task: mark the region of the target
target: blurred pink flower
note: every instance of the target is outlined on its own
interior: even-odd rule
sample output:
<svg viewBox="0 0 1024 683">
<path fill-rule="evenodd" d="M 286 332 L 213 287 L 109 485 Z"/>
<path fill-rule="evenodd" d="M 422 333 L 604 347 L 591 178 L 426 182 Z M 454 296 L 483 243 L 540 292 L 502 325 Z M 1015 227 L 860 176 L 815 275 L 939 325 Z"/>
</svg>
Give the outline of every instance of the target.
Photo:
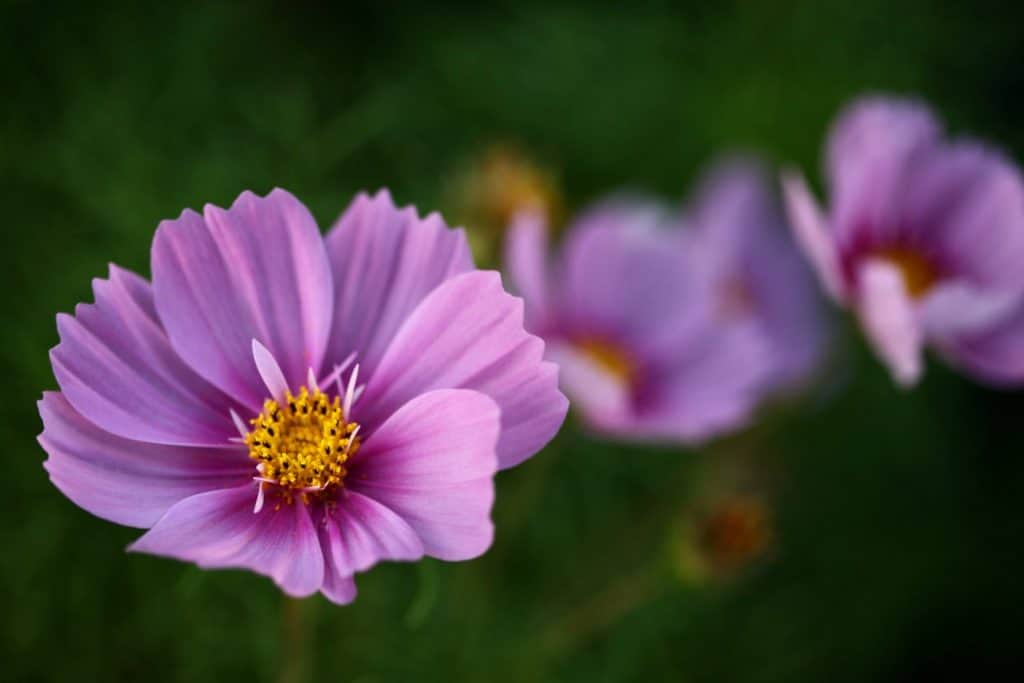
<svg viewBox="0 0 1024 683">
<path fill-rule="evenodd" d="M 755 326 L 719 326 L 709 280 L 691 266 L 685 253 L 686 238 L 678 228 L 678 218 L 656 204 L 633 198 L 602 202 L 579 216 L 567 229 L 564 243 L 549 264 L 546 222 L 537 214 L 519 214 L 507 237 L 505 264 L 514 285 L 526 300 L 526 328 L 546 339 L 548 358 L 559 363 L 561 383 L 582 418 L 598 432 L 624 439 L 696 442 L 740 426 L 749 415 L 767 373 L 765 338 Z"/>
<path fill-rule="evenodd" d="M 700 180 L 690 205 L 683 218 L 690 266 L 707 278 L 717 325 L 721 327 L 750 327 L 763 338 L 765 355 L 762 361 L 767 367 L 762 383 L 763 395 L 768 396 L 800 387 L 820 364 L 824 356 L 828 334 L 822 302 L 813 275 L 790 236 L 781 206 L 764 167 L 754 158 L 734 157 L 715 163 Z"/>
<path fill-rule="evenodd" d="M 537 452 L 557 432 L 568 406 L 557 388 L 557 368 L 542 360 L 544 344 L 523 330 L 522 303 L 504 292 L 497 274 L 476 271 L 462 231 L 450 231 L 436 213 L 421 219 L 412 208 L 398 210 L 387 193 L 358 196 L 324 239 L 307 209 L 289 193 L 277 189 L 264 198 L 244 192 L 228 210 L 208 205 L 201 215 L 191 211 L 160 225 L 152 246 L 153 284 L 113 265 L 108 279 L 94 281 L 96 304 L 78 306 L 74 316 L 57 316 L 61 341 L 50 354 L 61 392 L 46 392 L 39 406 L 45 429 L 38 439 L 49 455 L 45 465 L 54 484 L 79 506 L 112 522 L 149 529 L 130 549 L 180 559 L 208 568 L 238 567 L 270 576 L 288 595 L 303 596 L 319 591 L 338 604 L 355 598 L 354 574 L 382 560 L 414 560 L 425 555 L 460 561 L 482 554 L 492 542 L 493 476 L 498 469 L 514 466 Z"/>
<path fill-rule="evenodd" d="M 795 234 L 831 297 L 855 311 L 872 345 L 902 386 L 914 385 L 923 373 L 922 350 L 928 344 L 976 377 L 996 384 L 1018 384 L 1024 381 L 1024 191 L 1019 171 L 1001 153 L 975 141 L 943 141 L 939 124 L 923 105 L 907 100 L 870 97 L 857 101 L 841 114 L 830 133 L 825 164 L 831 199 L 828 214 L 823 214 L 797 172 L 784 173 L 784 189 Z"/>
</svg>

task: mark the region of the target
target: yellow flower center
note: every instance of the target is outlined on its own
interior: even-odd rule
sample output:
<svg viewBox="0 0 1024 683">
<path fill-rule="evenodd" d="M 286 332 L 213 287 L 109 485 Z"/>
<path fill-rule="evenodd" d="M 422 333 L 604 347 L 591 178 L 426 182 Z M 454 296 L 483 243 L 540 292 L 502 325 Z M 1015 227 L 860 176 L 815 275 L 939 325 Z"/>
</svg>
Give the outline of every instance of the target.
<svg viewBox="0 0 1024 683">
<path fill-rule="evenodd" d="M 625 383 L 631 382 L 635 375 L 635 369 L 630 359 L 618 346 L 599 340 L 584 340 L 576 344 L 577 348 L 592 362 L 613 377 Z"/>
<path fill-rule="evenodd" d="M 272 481 L 282 487 L 297 490 L 321 490 L 329 487 L 342 485 L 346 472 L 345 464 L 356 452 L 360 445 L 356 422 L 347 422 L 340 399 L 336 396 L 333 401 L 317 388 L 311 393 L 304 385 L 295 396 L 288 391 L 281 405 L 273 399 L 266 400 L 260 415 L 250 421 L 253 428 L 245 439 L 251 458 L 257 461 L 261 478 Z"/>
<path fill-rule="evenodd" d="M 907 292 L 911 298 L 918 299 L 925 295 L 939 279 L 939 275 L 929 261 L 916 251 L 902 247 L 892 247 L 880 251 L 878 256 L 896 266 L 902 275 Z"/>
</svg>

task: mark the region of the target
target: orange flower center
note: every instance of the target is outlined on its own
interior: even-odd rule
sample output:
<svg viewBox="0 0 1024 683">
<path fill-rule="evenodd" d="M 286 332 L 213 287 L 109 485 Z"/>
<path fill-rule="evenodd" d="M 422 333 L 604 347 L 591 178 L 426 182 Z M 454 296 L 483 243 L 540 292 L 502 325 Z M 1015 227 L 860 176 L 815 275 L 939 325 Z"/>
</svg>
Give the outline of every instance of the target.
<svg viewBox="0 0 1024 683">
<path fill-rule="evenodd" d="M 631 360 L 620 347 L 600 340 L 584 340 L 576 344 L 577 348 L 592 362 L 608 374 L 625 383 L 631 382 L 635 375 L 635 368 Z"/>
<path fill-rule="evenodd" d="M 878 256 L 896 266 L 902 275 L 906 290 L 911 298 L 918 299 L 926 295 L 939 279 L 938 273 L 929 261 L 916 251 L 902 247 L 893 247 L 879 251 Z"/>
</svg>

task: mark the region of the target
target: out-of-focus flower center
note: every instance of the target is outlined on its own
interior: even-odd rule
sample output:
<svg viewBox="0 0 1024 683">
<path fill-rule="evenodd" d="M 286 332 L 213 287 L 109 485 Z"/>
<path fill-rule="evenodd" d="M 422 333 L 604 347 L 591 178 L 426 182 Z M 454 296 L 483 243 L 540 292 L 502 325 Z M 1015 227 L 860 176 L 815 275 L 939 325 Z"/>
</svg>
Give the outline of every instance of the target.
<svg viewBox="0 0 1024 683">
<path fill-rule="evenodd" d="M 317 388 L 311 393 L 304 385 L 296 396 L 287 391 L 283 404 L 271 399 L 266 400 L 259 416 L 251 420 L 253 428 L 245 439 L 251 458 L 259 462 L 257 468 L 262 479 L 271 481 L 283 487 L 300 491 L 313 491 L 341 485 L 347 472 L 345 464 L 360 446 L 356 423 L 347 421 L 339 398 L 330 399 Z"/>
<path fill-rule="evenodd" d="M 601 340 L 584 340 L 576 343 L 577 348 L 592 362 L 609 375 L 625 383 L 631 382 L 635 375 L 635 368 L 631 360 L 620 347 Z"/>
<path fill-rule="evenodd" d="M 754 297 L 747 284 L 740 277 L 732 277 L 721 282 L 718 288 L 716 302 L 718 315 L 725 320 L 733 320 L 747 316 L 754 308 Z"/>
<path fill-rule="evenodd" d="M 930 262 L 918 252 L 904 247 L 895 247 L 882 250 L 878 253 L 879 257 L 896 266 L 902 275 L 906 290 L 911 298 L 918 299 L 925 295 L 939 279 L 939 274 Z"/>
</svg>

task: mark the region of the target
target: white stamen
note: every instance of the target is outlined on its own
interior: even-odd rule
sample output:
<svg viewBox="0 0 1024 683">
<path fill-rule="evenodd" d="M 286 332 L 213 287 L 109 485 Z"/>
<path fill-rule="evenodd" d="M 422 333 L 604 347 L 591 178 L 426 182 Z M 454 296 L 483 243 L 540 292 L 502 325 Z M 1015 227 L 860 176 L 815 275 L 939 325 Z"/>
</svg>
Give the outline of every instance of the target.
<svg viewBox="0 0 1024 683">
<path fill-rule="evenodd" d="M 348 455 L 350 451 L 352 445 L 355 441 L 357 435 L 358 435 L 361 425 L 357 424 L 354 429 L 352 433 L 349 435 L 345 450 L 346 455 Z"/>
<path fill-rule="evenodd" d="M 350 367 L 355 360 L 357 356 L 356 352 L 351 352 L 342 362 L 341 364 L 336 365 L 336 369 L 339 373 L 343 372 Z"/>
<path fill-rule="evenodd" d="M 353 404 L 358 401 L 364 392 L 366 388 L 366 384 L 364 384 L 357 387 L 355 393 L 353 397 Z"/>
<path fill-rule="evenodd" d="M 355 397 L 354 395 L 360 366 L 356 363 L 349 378 L 348 385 L 345 394 L 343 405 L 343 413 L 345 421 L 351 421 L 351 408 Z"/>
<path fill-rule="evenodd" d="M 271 352 L 257 340 L 253 338 L 252 343 L 253 356 L 258 371 L 271 397 L 277 400 L 282 400 L 289 388 L 287 382 L 279 365 Z"/>
<path fill-rule="evenodd" d="M 356 358 L 356 353 L 352 352 L 343 360 L 341 364 L 336 364 L 331 372 L 319 382 L 320 387 L 326 386 L 333 382 L 337 381 L 341 374 L 353 363 Z"/>
<path fill-rule="evenodd" d="M 246 443 L 246 439 L 241 437 L 229 437 L 228 440 L 229 442 L 237 444 L 244 444 Z"/>
<path fill-rule="evenodd" d="M 316 380 L 315 374 L 313 368 L 309 366 L 307 377 L 307 385 L 310 391 L 315 391 L 319 389 L 319 386 Z"/>
<path fill-rule="evenodd" d="M 260 480 L 258 488 L 258 493 L 256 501 L 254 506 L 253 513 L 255 514 L 260 512 L 263 506 L 264 502 L 264 489 L 265 483 Z"/>
<path fill-rule="evenodd" d="M 242 439 L 248 436 L 249 432 L 245 425 L 244 421 L 242 419 L 234 409 L 230 409 L 230 415 L 232 420 Z M 233 441 L 235 439 L 229 439 Z"/>
</svg>

